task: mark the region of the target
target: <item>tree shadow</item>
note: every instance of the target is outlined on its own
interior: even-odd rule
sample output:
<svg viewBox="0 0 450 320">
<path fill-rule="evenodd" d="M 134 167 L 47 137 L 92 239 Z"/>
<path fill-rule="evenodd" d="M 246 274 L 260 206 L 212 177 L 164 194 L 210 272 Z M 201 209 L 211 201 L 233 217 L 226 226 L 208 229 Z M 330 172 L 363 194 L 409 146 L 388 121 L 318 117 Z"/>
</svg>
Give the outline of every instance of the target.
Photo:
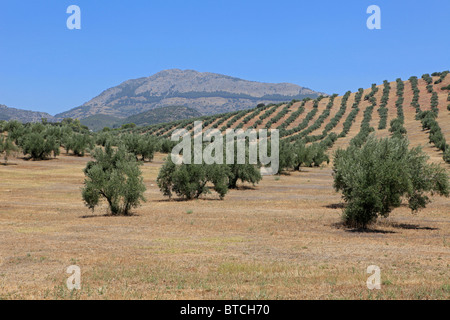
<svg viewBox="0 0 450 320">
<path fill-rule="evenodd" d="M 181 198 L 172 198 L 170 199 L 166 199 L 152 200 L 152 202 L 162 202 L 160 203 L 169 202 L 185 202 L 190 201 L 189 199 Z M 193 198 L 192 200 L 194 200 Z"/>
<path fill-rule="evenodd" d="M 397 232 L 393 231 L 383 230 L 368 228 L 348 228 L 344 231 L 352 233 L 365 233 L 382 234 L 394 234 Z"/>
<path fill-rule="evenodd" d="M 5 166 L 14 166 L 19 164 L 16 163 L 0 163 L 0 165 Z"/>
<path fill-rule="evenodd" d="M 416 224 L 398 223 L 392 223 L 391 226 L 395 228 L 410 230 L 439 230 L 439 228 L 431 227 L 424 227 Z"/>
<path fill-rule="evenodd" d="M 240 185 L 242 186 L 238 186 L 235 188 L 229 190 L 232 190 L 256 190 L 256 188 L 252 186 Z"/>
<path fill-rule="evenodd" d="M 105 214 L 95 215 L 96 214 L 88 215 L 84 215 L 79 218 L 86 219 L 91 218 L 108 217 L 136 217 L 140 216 L 139 214 L 131 213 L 127 215 L 114 215 L 107 213 L 109 214 Z"/>
<path fill-rule="evenodd" d="M 56 157 L 50 158 L 38 159 L 34 159 L 31 157 L 21 157 L 18 159 L 21 159 L 25 161 L 50 161 L 58 159 Z"/>
<path fill-rule="evenodd" d="M 345 207 L 345 203 L 336 203 L 332 204 L 329 204 L 324 206 L 325 208 L 332 209 L 344 209 Z"/>
<path fill-rule="evenodd" d="M 218 198 L 195 198 L 191 199 L 181 198 L 174 198 L 170 199 L 165 199 L 153 200 L 153 202 L 159 202 L 163 203 L 168 202 L 188 202 L 197 200 L 200 201 L 223 201 L 222 199 Z"/>
<path fill-rule="evenodd" d="M 362 227 L 356 228 L 347 226 L 344 222 L 336 222 L 338 223 L 333 223 L 332 226 L 338 229 L 341 229 L 349 233 L 355 233 L 382 234 L 393 234 L 397 233 L 395 231 L 383 230 L 371 228 L 360 228 Z"/>
</svg>

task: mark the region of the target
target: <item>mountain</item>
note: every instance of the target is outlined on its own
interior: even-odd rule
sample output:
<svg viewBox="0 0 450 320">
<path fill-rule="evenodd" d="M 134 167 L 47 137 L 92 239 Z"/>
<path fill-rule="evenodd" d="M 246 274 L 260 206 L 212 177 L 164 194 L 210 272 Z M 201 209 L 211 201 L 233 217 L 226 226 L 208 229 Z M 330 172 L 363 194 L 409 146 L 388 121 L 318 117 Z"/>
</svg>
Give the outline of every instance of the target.
<svg viewBox="0 0 450 320">
<path fill-rule="evenodd" d="M 24 123 L 29 122 L 40 122 L 42 118 L 46 118 L 50 122 L 55 121 L 54 117 L 49 114 L 44 112 L 40 112 L 30 111 L 19 109 L 8 107 L 4 105 L 0 105 L 0 120 L 7 120 L 5 121 L 13 120 L 17 120 Z"/>
<path fill-rule="evenodd" d="M 151 110 L 135 115 L 123 119 L 107 115 L 100 114 L 88 117 L 80 120 L 81 124 L 88 126 L 91 130 L 96 131 L 103 129 L 105 127 L 117 127 L 127 123 L 134 123 L 139 126 L 143 126 L 191 118 L 202 116 L 197 110 L 183 106 L 168 106 Z"/>
<path fill-rule="evenodd" d="M 129 80 L 115 87 L 106 90 L 96 97 L 80 106 L 54 116 L 58 119 L 69 117 L 83 119 L 100 114 L 120 118 L 124 118 L 144 112 L 162 107 L 175 105 L 188 107 L 196 110 L 203 115 L 208 115 L 251 108 L 260 103 L 275 103 L 308 97 L 316 98 L 321 93 L 293 84 L 285 83 L 273 84 L 250 81 L 219 74 L 189 70 L 172 69 L 159 72 L 149 77 Z"/>
</svg>

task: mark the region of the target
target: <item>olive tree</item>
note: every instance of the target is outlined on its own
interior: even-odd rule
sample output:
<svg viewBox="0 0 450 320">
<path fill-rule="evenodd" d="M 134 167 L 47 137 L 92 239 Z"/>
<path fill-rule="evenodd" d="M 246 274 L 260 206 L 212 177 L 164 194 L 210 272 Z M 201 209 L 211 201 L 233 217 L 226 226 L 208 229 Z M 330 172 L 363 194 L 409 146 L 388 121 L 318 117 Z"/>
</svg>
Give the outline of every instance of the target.
<svg viewBox="0 0 450 320">
<path fill-rule="evenodd" d="M 221 164 L 187 164 L 183 163 L 179 165 L 172 162 L 170 155 L 160 170 L 157 179 L 157 183 L 161 191 L 166 196 L 171 198 L 174 193 L 180 197 L 189 200 L 198 198 L 203 194 L 212 193 L 209 184 L 213 184 L 213 188 L 218 194 L 222 200 L 228 191 L 228 179 L 230 175 L 230 171 L 227 165 Z"/>
<path fill-rule="evenodd" d="M 88 162 L 84 171 L 86 177 L 82 191 L 82 197 L 86 205 L 93 210 L 99 204 L 101 199 L 105 199 L 109 206 L 111 215 L 129 215 L 131 209 L 139 206 L 141 201 L 145 201 L 144 194 L 146 188 L 143 182 L 142 172 L 139 167 L 140 163 L 136 160 L 134 155 L 129 153 L 122 146 L 114 150 L 108 143 L 104 150 L 96 147 L 91 156 L 96 160 Z"/>
<path fill-rule="evenodd" d="M 31 159 L 36 160 L 44 160 L 51 156 L 51 153 L 55 157 L 61 153 L 59 149 L 60 145 L 56 138 L 53 136 L 44 137 L 43 133 L 32 132 L 24 135 L 20 140 L 20 145 L 24 154 L 25 155 L 29 155 Z"/>
<path fill-rule="evenodd" d="M 10 157 L 13 152 L 17 151 L 17 147 L 15 146 L 10 138 L 0 135 L 0 155 L 4 154 L 3 155 L 3 156 L 6 166 L 9 157 Z"/>
<path fill-rule="evenodd" d="M 228 189 L 236 189 L 238 181 L 251 183 L 254 185 L 258 183 L 262 180 L 261 171 L 260 173 L 259 165 L 250 163 L 249 145 L 248 140 L 244 144 L 245 148 L 244 163 L 238 163 L 238 152 L 233 152 L 234 159 L 233 163 L 227 164 L 229 170 L 228 179 Z M 236 150 L 237 143 L 234 141 L 234 150 Z M 226 154 L 226 150 L 224 148 L 224 154 Z"/>
<path fill-rule="evenodd" d="M 371 136 L 362 147 L 351 146 L 346 149 L 339 149 L 335 154 L 333 167 L 334 185 L 335 191 L 341 191 L 343 199 L 346 203 L 343 216 L 345 223 L 350 226 L 366 228 L 368 224 L 375 222 L 379 216 L 387 217 L 392 210 L 401 205 L 403 199 L 407 201 L 410 209 L 414 212 L 426 207 L 430 200 L 429 195 L 437 194 L 447 196 L 449 195 L 449 178 L 444 168 L 438 165 L 427 163 L 428 157 L 419 147 L 409 149 L 407 140 L 403 138 L 390 138 L 378 140 Z"/>
<path fill-rule="evenodd" d="M 93 148 L 94 144 L 92 139 L 89 135 L 85 134 L 73 133 L 74 134 L 66 135 L 63 139 L 63 143 L 66 149 L 67 153 L 69 153 L 71 149 L 73 153 L 73 155 L 77 156 L 82 157 L 84 156 L 86 151 Z"/>
</svg>

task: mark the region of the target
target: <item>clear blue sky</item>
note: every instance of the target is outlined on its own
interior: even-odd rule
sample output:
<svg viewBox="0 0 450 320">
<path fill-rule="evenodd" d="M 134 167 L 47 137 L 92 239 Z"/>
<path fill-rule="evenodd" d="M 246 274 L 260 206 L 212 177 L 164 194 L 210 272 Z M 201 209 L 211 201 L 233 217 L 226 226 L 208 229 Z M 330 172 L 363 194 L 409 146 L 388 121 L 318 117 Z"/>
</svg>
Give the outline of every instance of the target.
<svg viewBox="0 0 450 320">
<path fill-rule="evenodd" d="M 228 0 L 130 0 L 126 1 L 110 0 L 47 0 L 43 1 L 19 0 L 0 0 L 0 104 L 55 114 L 80 105 L 107 89 L 128 79 L 149 76 L 163 69 L 176 68 L 220 73 L 255 81 L 270 82 L 289 82 L 327 93 L 341 93 L 384 81 L 450 69 L 450 0 L 409 1 L 391 0 L 302 1 Z M 381 8 L 381 30 L 370 30 L 366 28 L 367 7 L 374 4 Z M 67 30 L 67 7 L 74 4 L 81 8 L 81 30 Z"/>
</svg>

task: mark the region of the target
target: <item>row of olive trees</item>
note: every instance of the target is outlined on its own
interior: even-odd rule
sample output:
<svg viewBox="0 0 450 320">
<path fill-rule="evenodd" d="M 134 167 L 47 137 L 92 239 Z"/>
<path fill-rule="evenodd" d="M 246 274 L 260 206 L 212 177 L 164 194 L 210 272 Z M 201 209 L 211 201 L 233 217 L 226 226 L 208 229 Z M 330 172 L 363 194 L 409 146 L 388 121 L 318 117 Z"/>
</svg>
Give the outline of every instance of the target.
<svg viewBox="0 0 450 320">
<path fill-rule="evenodd" d="M 435 147 L 443 152 L 443 160 L 448 163 L 450 163 L 450 146 L 448 145 L 446 140 L 437 121 L 439 110 L 438 106 L 439 104 L 437 91 L 436 93 L 431 85 L 432 79 L 428 74 L 424 74 L 422 77 L 428 84 L 428 92 L 432 94 L 430 101 L 431 110 L 422 111 L 418 103 L 419 95 L 419 90 L 417 86 L 417 77 L 411 77 L 410 79 L 414 94 L 412 105 L 416 108 L 416 120 L 422 121 L 421 122 L 423 130 L 428 130 L 429 142 L 435 145 Z M 440 83 L 447 76 L 448 72 L 446 71 L 440 73 L 432 73 L 436 76 L 440 76 L 439 81 L 436 81 L 435 84 Z M 442 87 L 441 90 L 450 90 L 450 88 Z M 450 102 L 450 92 L 448 99 Z"/>
<path fill-rule="evenodd" d="M 249 160 L 249 146 L 248 141 L 245 145 L 246 150 L 244 163 L 238 163 L 237 152 L 234 152 L 234 159 L 233 163 L 214 164 L 195 164 L 192 158 L 191 164 L 183 163 L 179 164 L 175 164 L 170 155 L 166 160 L 159 173 L 157 179 L 157 183 L 162 193 L 170 198 L 175 194 L 181 198 L 190 199 L 198 198 L 203 194 L 207 194 L 214 190 L 223 200 L 229 189 L 236 189 L 238 181 L 251 183 L 255 186 L 262 178 L 260 171 L 261 163 L 251 164 Z M 226 152 L 224 145 L 224 155 Z"/>
<path fill-rule="evenodd" d="M 5 132 L 6 140 L 2 142 L 2 152 L 9 157 L 12 151 L 17 151 L 20 149 L 24 155 L 33 160 L 44 160 L 49 158 L 58 156 L 61 148 L 65 149 L 66 153 L 81 157 L 98 145 L 103 147 L 108 143 L 116 147 L 122 144 L 126 147 L 127 151 L 132 153 L 143 161 L 147 160 L 152 161 L 155 152 L 164 152 L 168 153 L 175 144 L 168 139 L 157 138 L 150 135 L 143 135 L 131 133 L 113 133 L 109 131 L 105 131 L 97 133 L 93 133 L 76 121 L 69 119 L 65 119 L 60 123 L 46 123 L 48 122 L 22 124 L 21 122 L 13 120 L 8 122 L 4 121 L 0 122 L 0 133 Z"/>
<path fill-rule="evenodd" d="M 333 166 L 334 188 L 341 193 L 346 204 L 343 215 L 345 223 L 350 226 L 365 228 L 379 217 L 387 217 L 392 210 L 400 206 L 405 199 L 413 213 L 425 207 L 431 201 L 429 194 L 448 196 L 450 191 L 449 177 L 445 169 L 435 164 L 427 163 L 428 157 L 420 147 L 409 149 L 408 141 L 401 137 L 394 137 L 378 140 L 372 136 L 360 147 L 351 144 L 347 149 L 340 149 L 335 153 Z M 112 215 L 129 215 L 131 209 L 139 205 L 144 199 L 145 187 L 139 167 L 142 163 L 136 160 L 135 154 L 129 153 L 123 145 L 118 148 L 112 148 L 109 144 L 103 149 L 98 147 L 93 153 L 94 161 L 89 162 L 84 170 L 86 175 L 85 186 L 82 191 L 83 198 L 87 206 L 94 209 L 103 197 L 108 203 Z M 237 178 L 257 184 L 261 178 L 257 166 L 250 165 L 202 164 L 174 164 L 169 156 L 158 174 L 157 184 L 165 196 L 171 197 L 175 194 L 184 199 L 195 199 L 214 190 L 223 199 L 229 189 L 236 185 Z M 304 149 L 300 154 L 305 157 Z"/>
</svg>

